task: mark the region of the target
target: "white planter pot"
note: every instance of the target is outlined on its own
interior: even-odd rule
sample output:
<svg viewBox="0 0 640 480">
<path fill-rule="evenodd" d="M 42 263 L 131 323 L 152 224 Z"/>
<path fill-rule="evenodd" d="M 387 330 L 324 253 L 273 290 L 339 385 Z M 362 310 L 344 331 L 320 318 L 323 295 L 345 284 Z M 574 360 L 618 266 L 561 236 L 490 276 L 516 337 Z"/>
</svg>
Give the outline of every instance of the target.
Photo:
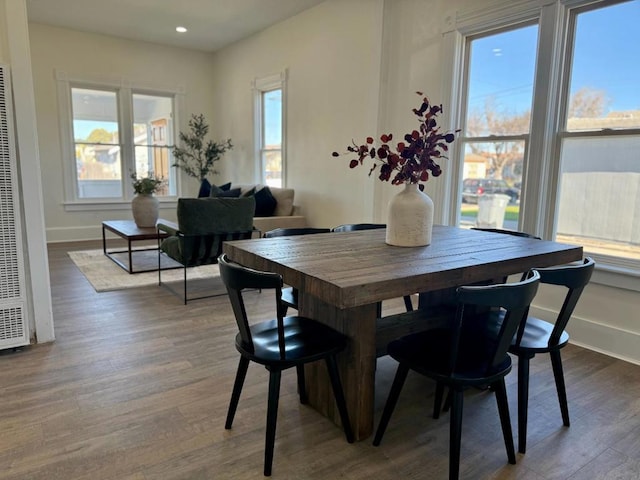
<svg viewBox="0 0 640 480">
<path fill-rule="evenodd" d="M 137 226 L 142 228 L 149 227 L 155 227 L 159 216 L 159 200 L 152 194 L 137 194 L 132 201 L 132 211 L 135 222 Z"/>
<path fill-rule="evenodd" d="M 425 246 L 431 243 L 434 209 L 433 202 L 429 196 L 419 190 L 418 185 L 407 183 L 404 190 L 395 195 L 389 203 L 387 227 L 386 232 L 386 243 L 390 245 L 406 247 Z"/>
</svg>

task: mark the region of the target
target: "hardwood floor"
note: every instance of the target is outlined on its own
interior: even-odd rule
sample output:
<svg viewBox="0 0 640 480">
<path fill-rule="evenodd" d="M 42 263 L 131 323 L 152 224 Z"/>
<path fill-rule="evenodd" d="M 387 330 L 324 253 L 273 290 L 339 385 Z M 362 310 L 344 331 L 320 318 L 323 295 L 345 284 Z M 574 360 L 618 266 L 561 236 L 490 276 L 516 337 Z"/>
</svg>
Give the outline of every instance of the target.
<svg viewBox="0 0 640 480">
<path fill-rule="evenodd" d="M 97 294 L 70 260 L 66 251 L 99 247 L 97 243 L 54 244 L 49 249 L 56 342 L 1 353 L 0 479 L 69 480 L 260 479 L 262 474 L 268 372 L 251 364 L 232 431 L 223 427 L 238 358 L 233 343 L 236 328 L 226 296 L 196 301 L 184 306 L 179 298 L 156 286 Z M 571 345 L 563 351 L 572 427 L 563 428 L 548 357 L 536 356 L 531 364 L 528 452 L 517 457 L 517 465 L 508 465 L 492 393 L 472 390 L 465 397 L 460 478 L 475 479 L 640 479 L 640 367 Z M 448 414 L 432 420 L 433 384 L 423 377 L 410 375 L 380 447 L 372 447 L 371 438 L 349 446 L 338 428 L 312 409 L 298 403 L 294 371 L 287 371 L 283 376 L 272 478 L 289 479 L 433 479 L 448 478 Z M 376 423 L 395 372 L 394 362 L 387 357 L 379 359 L 376 384 Z M 247 296 L 249 315 L 270 318 L 272 297 L 253 292 Z M 516 432 L 516 368 L 507 378 L 513 428 Z M 386 312 L 404 309 L 401 298 L 397 303 L 385 302 Z"/>
</svg>

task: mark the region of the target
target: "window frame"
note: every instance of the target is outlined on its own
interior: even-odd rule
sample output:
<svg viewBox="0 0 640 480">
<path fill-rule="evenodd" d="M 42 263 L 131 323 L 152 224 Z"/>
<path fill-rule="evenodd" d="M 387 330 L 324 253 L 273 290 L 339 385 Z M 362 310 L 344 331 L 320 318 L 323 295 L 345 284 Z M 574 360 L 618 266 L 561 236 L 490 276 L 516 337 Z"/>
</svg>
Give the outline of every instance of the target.
<svg viewBox="0 0 640 480">
<path fill-rule="evenodd" d="M 287 71 L 285 68 L 282 72 L 261 77 L 255 78 L 252 83 L 254 110 L 254 158 L 255 172 L 254 179 L 257 183 L 266 184 L 266 172 L 263 160 L 263 153 L 272 149 L 266 150 L 264 144 L 264 112 L 263 103 L 264 93 L 279 89 L 282 93 L 281 144 L 281 160 L 282 164 L 281 177 L 281 187 L 285 188 L 287 184 L 286 138 L 287 126 L 286 118 L 287 106 L 287 90 L 286 86 L 287 82 Z"/>
<path fill-rule="evenodd" d="M 65 71 L 55 70 L 59 111 L 59 123 L 63 173 L 64 209 L 70 211 L 124 210 L 129 208 L 134 195 L 128 172 L 135 171 L 135 149 L 133 135 L 133 94 L 171 97 L 173 102 L 172 137 L 177 139 L 177 128 L 185 91 L 182 86 L 171 87 L 137 84 L 123 78 L 116 78 L 77 76 L 70 75 Z M 97 90 L 112 91 L 116 93 L 118 113 L 119 139 L 121 152 L 123 193 L 122 197 L 106 198 L 80 198 L 77 193 L 77 180 L 75 164 L 75 141 L 73 133 L 73 114 L 71 94 L 72 88 L 84 88 Z M 175 194 L 158 197 L 161 204 L 168 206 L 176 203 L 181 191 L 180 176 L 175 175 Z"/>
<path fill-rule="evenodd" d="M 529 138 L 525 148 L 519 228 L 548 239 L 555 238 L 560 182 L 560 151 L 563 138 L 582 136 L 633 135 L 640 134 L 640 129 L 588 132 L 567 132 L 565 114 L 569 99 L 567 95 L 576 15 L 584 11 L 607 7 L 626 1 L 624 0 L 548 0 L 537 2 L 507 2 L 478 10 L 460 11 L 446 16 L 442 57 L 449 66 L 443 69 L 444 96 L 452 107 L 449 120 L 449 128 L 463 128 L 467 91 L 464 79 L 467 59 L 467 38 L 501 30 L 519 24 L 538 23 L 538 42 Z M 640 264 L 632 259 L 589 253 L 597 262 L 594 282 L 631 290 L 639 291 Z M 436 213 L 448 224 L 457 224 L 461 203 L 463 147 L 454 142 L 451 154 L 452 166 L 442 204 Z M 542 158 L 541 162 L 532 165 L 531 158 Z"/>
</svg>

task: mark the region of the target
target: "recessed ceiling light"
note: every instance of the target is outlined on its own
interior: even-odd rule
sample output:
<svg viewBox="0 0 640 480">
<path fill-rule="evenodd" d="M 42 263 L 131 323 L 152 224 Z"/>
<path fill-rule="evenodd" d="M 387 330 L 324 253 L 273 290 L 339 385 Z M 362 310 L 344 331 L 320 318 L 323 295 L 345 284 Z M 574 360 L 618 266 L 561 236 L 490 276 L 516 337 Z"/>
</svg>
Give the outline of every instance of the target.
<svg viewBox="0 0 640 480">
<path fill-rule="evenodd" d="M 182 26 L 177 26 L 176 29 L 176 31 L 180 33 L 184 33 L 187 32 L 187 28 Z"/>
</svg>

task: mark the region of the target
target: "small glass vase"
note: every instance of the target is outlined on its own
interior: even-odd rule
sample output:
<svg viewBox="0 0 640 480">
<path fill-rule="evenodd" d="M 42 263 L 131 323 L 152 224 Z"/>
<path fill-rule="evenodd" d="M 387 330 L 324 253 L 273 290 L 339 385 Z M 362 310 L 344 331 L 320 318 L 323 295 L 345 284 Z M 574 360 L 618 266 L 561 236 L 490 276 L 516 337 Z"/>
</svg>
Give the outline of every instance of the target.
<svg viewBox="0 0 640 480">
<path fill-rule="evenodd" d="M 430 197 L 419 189 L 417 184 L 407 183 L 404 190 L 394 196 L 389 203 L 386 233 L 386 243 L 394 246 L 409 247 L 426 246 L 431 243 L 434 209 L 433 202 Z"/>
</svg>

